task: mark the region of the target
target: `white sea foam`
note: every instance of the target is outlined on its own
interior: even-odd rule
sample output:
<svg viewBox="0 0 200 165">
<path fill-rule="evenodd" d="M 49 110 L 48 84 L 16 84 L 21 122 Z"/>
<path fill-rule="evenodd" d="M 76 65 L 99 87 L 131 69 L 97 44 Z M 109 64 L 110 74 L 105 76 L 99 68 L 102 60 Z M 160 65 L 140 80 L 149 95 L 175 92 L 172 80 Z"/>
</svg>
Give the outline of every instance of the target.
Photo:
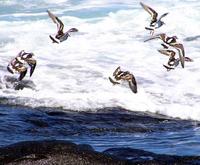
<svg viewBox="0 0 200 165">
<path fill-rule="evenodd" d="M 79 28 L 79 33 L 73 35 L 66 41 L 58 45 L 51 42 L 47 35 L 56 33 L 56 26 L 47 15 L 43 18 L 36 20 L 30 20 L 0 21 L 1 48 L 0 52 L 1 70 L 1 75 L 10 75 L 6 70 L 7 63 L 21 50 L 35 53 L 38 62 L 35 72 L 31 78 L 27 75 L 26 79 L 30 79 L 36 84 L 36 90 L 26 89 L 19 91 L 14 91 L 3 86 L 0 92 L 2 97 L 11 98 L 6 101 L 9 103 L 26 105 L 34 107 L 42 106 L 53 107 L 61 107 L 74 110 L 84 110 L 115 106 L 121 106 L 130 110 L 137 111 L 147 111 L 177 117 L 184 119 L 191 119 L 200 120 L 200 93 L 199 84 L 200 80 L 199 71 L 199 40 L 188 42 L 182 40 L 185 38 L 191 36 L 199 35 L 200 22 L 198 21 L 200 17 L 199 9 L 200 5 L 198 1 L 194 3 L 186 1 L 176 1 L 168 3 L 152 3 L 155 9 L 162 13 L 169 11 L 169 15 L 164 18 L 166 23 L 158 32 L 165 32 L 170 35 L 177 35 L 185 47 L 186 55 L 194 59 L 193 63 L 186 63 L 185 70 L 179 66 L 175 70 L 168 72 L 161 65 L 167 62 L 167 57 L 160 55 L 156 49 L 160 48 L 160 41 L 156 40 L 145 43 L 143 41 L 150 35 L 143 29 L 149 21 L 149 15 L 140 7 L 139 2 L 133 2 L 134 9 L 123 9 L 108 13 L 105 12 L 105 16 L 93 18 L 81 18 L 73 16 L 68 16 L 61 13 L 59 16 L 65 24 L 65 30 L 74 27 Z M 132 93 L 125 81 L 122 85 L 114 86 L 107 80 L 117 66 L 121 66 L 122 70 L 128 70 L 134 74 L 138 83 L 138 94 Z M 107 1 L 88 1 L 89 5 L 99 6 L 108 5 Z M 132 1 L 126 1 L 123 3 L 130 7 Z M 19 13 L 14 16 L 23 16 L 22 12 Z M 50 4 L 55 1 L 44 1 Z M 61 0 L 57 3 L 63 3 L 65 0 Z M 108 4 L 117 3 L 117 1 L 113 1 Z M 146 4 L 151 4 L 151 1 L 147 1 Z M 81 8 L 80 4 L 74 7 Z M 24 17 L 29 16 L 25 14 Z"/>
</svg>

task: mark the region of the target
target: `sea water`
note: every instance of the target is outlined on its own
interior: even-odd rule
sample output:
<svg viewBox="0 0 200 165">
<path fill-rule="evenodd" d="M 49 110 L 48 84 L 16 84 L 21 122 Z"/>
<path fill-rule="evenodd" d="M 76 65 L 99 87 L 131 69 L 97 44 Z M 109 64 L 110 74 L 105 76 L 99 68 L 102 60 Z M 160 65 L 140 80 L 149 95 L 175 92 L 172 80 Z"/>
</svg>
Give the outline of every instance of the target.
<svg viewBox="0 0 200 165">
<path fill-rule="evenodd" d="M 149 32 L 145 30 L 145 26 L 149 26 L 150 16 L 140 5 L 140 1 L 132 0 L 94 0 L 41 0 L 37 1 L 33 0 L 0 0 L 0 64 L 1 88 L 0 90 L 1 104 L 15 105 L 35 107 L 49 107 L 67 109 L 78 111 L 94 111 L 98 108 L 113 107 L 121 107 L 133 111 L 144 111 L 166 115 L 170 117 L 184 119 L 200 120 L 200 90 L 199 86 L 200 80 L 200 59 L 199 55 L 200 49 L 199 44 L 200 40 L 199 36 L 200 20 L 200 1 L 196 0 L 178 0 L 174 1 L 164 0 L 146 0 L 142 2 L 154 8 L 160 15 L 166 12 L 170 13 L 162 19 L 166 24 L 156 31 L 155 34 L 161 33 L 165 33 L 169 36 L 177 35 L 178 41 L 184 45 L 186 56 L 192 58 L 194 62 L 185 62 L 185 68 L 183 69 L 180 64 L 175 70 L 168 71 L 162 66 L 168 62 L 168 57 L 160 54 L 157 50 L 161 48 L 161 41 L 155 40 L 144 42 L 144 40 L 150 37 Z M 4 80 L 4 76 L 9 76 L 18 77 L 18 74 L 13 75 L 8 72 L 6 68 L 8 64 L 21 50 L 34 53 L 37 60 L 37 66 L 31 78 L 28 73 L 24 80 L 30 80 L 36 85 L 35 89 L 24 88 L 23 90 L 16 90 L 6 87 Z M 138 86 L 138 93 L 134 94 L 129 88 L 126 82 L 114 86 L 109 82 L 108 78 L 119 65 L 123 71 L 130 71 L 135 76 Z M 64 32 L 73 27 L 78 29 L 79 33 L 74 33 L 65 41 L 59 44 L 53 44 L 49 38 L 49 35 L 55 35 L 57 31 L 57 27 L 48 16 L 46 10 L 49 10 L 61 19 L 65 26 Z"/>
</svg>

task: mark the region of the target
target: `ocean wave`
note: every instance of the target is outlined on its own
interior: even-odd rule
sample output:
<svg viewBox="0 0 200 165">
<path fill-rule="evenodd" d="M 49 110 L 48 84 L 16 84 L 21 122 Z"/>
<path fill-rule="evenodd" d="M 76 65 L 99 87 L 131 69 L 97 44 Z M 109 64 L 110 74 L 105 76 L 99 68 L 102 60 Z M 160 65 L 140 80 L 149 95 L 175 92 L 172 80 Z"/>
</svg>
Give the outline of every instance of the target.
<svg viewBox="0 0 200 165">
<path fill-rule="evenodd" d="M 40 106 L 53 107 L 63 107 L 67 109 L 86 110 L 100 108 L 108 106 L 120 106 L 135 111 L 146 111 L 187 119 L 200 120 L 199 101 L 200 91 L 198 87 L 200 79 L 198 75 L 199 69 L 198 40 L 191 42 L 184 41 L 186 55 L 194 59 L 194 63 L 186 63 L 185 69 L 178 67 L 176 70 L 168 72 L 163 68 L 162 64 L 166 62 L 166 57 L 159 55 L 156 49 L 159 49 L 159 41 L 155 41 L 147 43 L 142 42 L 150 35 L 143 28 L 148 22 L 149 15 L 136 3 L 133 9 L 130 8 L 130 1 L 126 1 L 128 9 L 123 6 L 115 11 L 102 9 L 103 14 L 100 19 L 98 12 L 92 19 L 87 14 L 84 18 L 78 17 L 76 15 L 67 16 L 65 12 L 69 9 L 55 10 L 59 17 L 65 24 L 66 30 L 72 27 L 78 28 L 80 32 L 72 36 L 66 41 L 58 45 L 52 44 L 47 35 L 56 34 L 56 26 L 51 20 L 45 12 L 41 10 L 33 14 L 26 14 L 30 17 L 43 16 L 39 19 L 23 19 L 23 12 L 13 14 L 19 18 L 19 21 L 12 20 L 0 21 L 1 28 L 0 35 L 4 37 L 0 53 L 0 58 L 1 65 L 6 66 L 0 72 L 2 77 L 9 74 L 6 70 L 7 63 L 21 50 L 25 50 L 29 52 L 34 52 L 38 61 L 37 67 L 32 77 L 26 77 L 25 80 L 32 80 L 36 86 L 36 90 L 30 89 L 26 89 L 16 91 L 1 84 L 2 88 L 0 92 L 2 97 L 7 98 L 6 103 L 36 107 Z M 199 17 L 199 1 L 196 8 L 192 2 L 190 6 L 185 0 L 182 4 L 185 8 L 184 14 L 177 1 L 173 3 L 176 7 L 172 6 L 172 2 L 163 6 L 158 5 L 158 10 L 170 11 L 170 13 L 166 18 L 166 25 L 157 31 L 159 32 L 165 32 L 170 35 L 177 35 L 181 41 L 188 36 L 197 36 L 200 23 L 196 21 Z M 138 94 L 133 94 L 126 83 L 118 86 L 112 86 L 108 80 L 109 77 L 117 66 L 121 66 L 123 70 L 129 70 L 134 74 L 138 83 Z M 106 6 L 105 1 L 98 1 L 94 4 L 91 0 L 89 4 L 96 6 Z M 59 0 L 59 5 L 67 1 Z M 116 2 L 114 1 L 108 3 L 111 4 Z M 191 18 L 191 14 L 196 16 Z"/>
</svg>

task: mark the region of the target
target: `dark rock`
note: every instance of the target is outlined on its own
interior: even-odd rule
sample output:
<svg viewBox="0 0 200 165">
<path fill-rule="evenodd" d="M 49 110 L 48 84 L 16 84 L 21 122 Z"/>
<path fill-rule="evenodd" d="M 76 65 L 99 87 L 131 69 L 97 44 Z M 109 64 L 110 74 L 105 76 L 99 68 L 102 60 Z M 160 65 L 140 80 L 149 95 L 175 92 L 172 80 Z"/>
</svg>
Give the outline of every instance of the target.
<svg viewBox="0 0 200 165">
<path fill-rule="evenodd" d="M 112 156 L 107 155 L 94 151 L 91 147 L 84 145 L 77 145 L 73 143 L 66 141 L 29 141 L 25 142 L 22 142 L 5 147 L 0 149 L 0 164 L 21 165 L 51 165 L 55 164 L 58 165 L 92 165 L 90 164 L 99 165 L 122 165 L 129 164 L 128 161 L 118 159 Z"/>
<path fill-rule="evenodd" d="M 200 157 L 198 156 L 177 156 L 173 155 L 157 154 L 150 152 L 142 150 L 129 148 L 110 148 L 112 149 L 108 149 L 103 152 L 104 154 L 116 156 L 118 158 L 123 160 L 127 160 L 131 161 L 134 164 L 145 164 L 160 165 L 164 164 L 168 165 L 175 164 L 182 164 L 195 165 L 200 164 Z"/>
</svg>

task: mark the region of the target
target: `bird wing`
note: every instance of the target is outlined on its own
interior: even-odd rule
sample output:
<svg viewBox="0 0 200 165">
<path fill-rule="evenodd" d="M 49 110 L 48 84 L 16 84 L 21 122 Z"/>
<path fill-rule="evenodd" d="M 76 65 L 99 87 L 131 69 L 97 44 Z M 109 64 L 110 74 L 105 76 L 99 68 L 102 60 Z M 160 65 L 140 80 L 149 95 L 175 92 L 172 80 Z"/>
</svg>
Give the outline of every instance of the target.
<svg viewBox="0 0 200 165">
<path fill-rule="evenodd" d="M 53 38 L 50 34 L 49 36 L 53 43 L 55 43 L 59 44 L 59 42 L 55 40 L 57 39 Z"/>
<path fill-rule="evenodd" d="M 121 66 L 117 67 L 115 71 L 113 72 L 113 76 L 116 76 L 119 71 L 121 70 L 120 67 Z"/>
<path fill-rule="evenodd" d="M 78 32 L 78 29 L 74 28 L 70 28 L 67 32 L 68 33 L 74 32 Z"/>
<path fill-rule="evenodd" d="M 29 67 L 31 67 L 30 72 L 30 77 L 31 77 L 35 69 L 36 65 L 36 64 L 37 63 L 33 64 Z"/>
<path fill-rule="evenodd" d="M 151 19 L 154 21 L 158 20 L 157 19 L 158 14 L 155 10 L 141 2 L 140 3 L 140 4 L 144 9 L 145 10 L 151 15 Z"/>
<path fill-rule="evenodd" d="M 175 53 L 173 50 L 159 49 L 158 52 L 160 52 L 160 53 L 168 56 L 172 56 L 176 54 Z"/>
<path fill-rule="evenodd" d="M 171 69 L 175 69 L 174 68 L 163 64 L 163 65 L 167 70 L 168 71 L 173 70 Z"/>
<path fill-rule="evenodd" d="M 158 20 L 160 20 L 167 15 L 169 14 L 167 13 L 165 13 L 161 15 Z"/>
<path fill-rule="evenodd" d="M 109 78 L 110 82 L 114 85 L 119 84 L 121 83 L 114 81 L 110 76 Z"/>
<path fill-rule="evenodd" d="M 51 12 L 48 10 L 47 11 L 47 12 L 49 16 L 57 26 L 58 31 L 64 32 L 63 31 L 64 25 L 60 19 Z"/>
<path fill-rule="evenodd" d="M 165 33 L 162 33 L 158 34 L 145 40 L 144 42 L 145 42 L 155 39 L 161 39 L 164 43 L 165 41 L 166 36 L 167 37 Z"/>
<path fill-rule="evenodd" d="M 184 61 L 185 55 L 185 53 L 184 48 L 182 44 L 178 43 L 178 44 L 171 45 L 176 49 L 177 49 L 179 53 L 179 57 L 181 64 L 182 68 L 184 68 L 184 64 L 185 60 Z"/>
<path fill-rule="evenodd" d="M 32 58 L 27 61 L 27 62 L 31 69 L 30 70 L 30 77 L 31 77 L 35 69 L 37 63 L 35 59 Z"/>
<path fill-rule="evenodd" d="M 134 76 L 132 74 L 132 78 L 128 81 L 129 86 L 132 91 L 132 92 L 137 93 L 137 84 Z"/>
<path fill-rule="evenodd" d="M 24 78 L 27 72 L 27 68 L 22 72 L 20 72 L 20 75 L 18 79 L 20 81 Z"/>
</svg>

